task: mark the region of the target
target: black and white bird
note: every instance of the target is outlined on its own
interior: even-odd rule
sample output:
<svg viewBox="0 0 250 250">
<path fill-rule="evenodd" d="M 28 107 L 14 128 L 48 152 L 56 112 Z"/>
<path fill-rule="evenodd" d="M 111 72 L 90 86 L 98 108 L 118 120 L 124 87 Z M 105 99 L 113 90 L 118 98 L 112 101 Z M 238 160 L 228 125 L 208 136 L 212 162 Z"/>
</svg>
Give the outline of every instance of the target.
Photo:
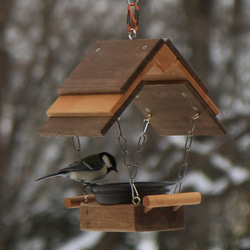
<svg viewBox="0 0 250 250">
<path fill-rule="evenodd" d="M 67 167 L 62 169 L 55 173 L 47 175 L 43 177 L 36 179 L 36 181 L 37 181 L 48 178 L 57 177 L 57 176 L 68 177 L 73 180 L 78 181 L 84 183 L 89 183 L 100 179 L 106 176 L 109 172 L 113 170 L 117 172 L 118 172 L 117 168 L 116 167 L 116 161 L 114 157 L 110 154 L 106 152 L 104 152 L 97 154 L 88 156 L 78 161 L 76 161 L 71 164 Z"/>
</svg>

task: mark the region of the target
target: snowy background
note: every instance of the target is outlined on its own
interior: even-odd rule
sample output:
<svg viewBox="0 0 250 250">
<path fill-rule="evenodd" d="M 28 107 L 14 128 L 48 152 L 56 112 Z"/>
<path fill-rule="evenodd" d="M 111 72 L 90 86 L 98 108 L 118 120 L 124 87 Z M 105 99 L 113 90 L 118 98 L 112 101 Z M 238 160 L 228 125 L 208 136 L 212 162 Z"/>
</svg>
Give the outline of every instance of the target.
<svg viewBox="0 0 250 250">
<path fill-rule="evenodd" d="M 195 137 L 189 157 L 188 171 L 183 184 L 183 191 L 200 191 L 204 197 L 200 206 L 189 206 L 186 210 L 186 229 L 182 231 L 142 233 L 118 233 L 84 232 L 80 231 L 78 210 L 67 210 L 63 204 L 63 198 L 81 194 L 81 185 L 67 179 L 57 178 L 38 183 L 33 181 L 38 177 L 66 166 L 76 158 L 70 138 L 41 138 L 37 132 L 46 120 L 46 111 L 57 97 L 57 90 L 68 75 L 75 67 L 88 50 L 99 40 L 114 40 L 127 39 L 126 18 L 127 1 L 123 0 L 52 0 L 48 1 L 14 0 L 0 2 L 0 32 L 1 36 L 0 65 L 1 78 L 0 91 L 0 168 L 0 198 L 0 249 L 29 250 L 56 249 L 60 250 L 101 249 L 127 249 L 131 250 L 176 249 L 199 250 L 250 249 L 250 112 L 250 0 L 201 1 L 197 0 L 139 0 L 140 16 L 138 38 L 169 38 L 202 79 L 210 91 L 210 97 L 220 110 L 219 118 L 227 129 L 227 136 Z M 138 176 L 138 180 L 174 180 L 183 155 L 185 137 L 159 137 L 153 129 L 149 128 L 142 164 Z M 113 126 L 104 138 L 81 138 L 82 156 L 105 150 L 114 154 L 119 162 L 119 175 L 113 173 L 102 181 L 126 181 L 128 177 L 119 152 L 117 128 Z M 142 127 L 142 121 L 132 104 L 122 115 L 124 131 L 132 153 Z"/>
</svg>

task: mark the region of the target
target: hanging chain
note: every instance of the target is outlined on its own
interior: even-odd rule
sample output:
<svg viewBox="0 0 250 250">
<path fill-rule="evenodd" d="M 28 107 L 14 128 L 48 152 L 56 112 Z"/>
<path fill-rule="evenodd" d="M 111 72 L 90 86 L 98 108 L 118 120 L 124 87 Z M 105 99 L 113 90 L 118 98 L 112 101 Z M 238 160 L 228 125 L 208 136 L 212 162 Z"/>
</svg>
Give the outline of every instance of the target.
<svg viewBox="0 0 250 250">
<path fill-rule="evenodd" d="M 117 121 L 118 131 L 119 135 L 118 140 L 122 154 L 124 163 L 127 168 L 128 168 L 129 172 L 130 182 L 132 197 L 132 203 L 135 204 L 139 204 L 141 201 L 139 194 L 135 185 L 135 181 L 134 180 L 136 177 L 138 170 L 139 163 L 141 159 L 141 155 L 145 145 L 146 135 L 146 134 L 151 117 L 150 113 L 147 118 L 144 119 L 143 131 L 142 132 L 138 140 L 137 148 L 133 162 L 131 162 L 128 149 L 126 137 L 123 135 L 120 123 L 120 119 L 119 117 Z"/>
<path fill-rule="evenodd" d="M 139 8 L 137 4 L 138 2 L 138 0 L 133 1 L 127 0 L 127 5 L 128 3 L 127 10 L 127 21 L 128 37 L 131 41 L 132 40 L 136 38 L 136 34 L 138 29 L 139 21 Z"/>
<path fill-rule="evenodd" d="M 135 179 L 138 170 L 138 166 L 141 159 L 142 152 L 144 148 L 145 144 L 146 137 L 146 133 L 150 122 L 150 120 L 152 116 L 151 114 L 148 114 L 148 117 L 144 119 L 143 131 L 142 132 L 139 138 L 137 146 L 137 150 L 135 155 L 133 164 L 132 165 L 132 170 L 133 168 L 135 172 L 134 177 Z"/>
<path fill-rule="evenodd" d="M 73 147 L 74 151 L 76 152 L 78 161 L 81 159 L 80 153 L 81 147 L 80 140 L 78 136 L 74 136 L 72 137 Z"/>
<path fill-rule="evenodd" d="M 174 193 L 176 193 L 178 188 L 178 190 L 179 194 L 181 191 L 181 182 L 185 175 L 188 163 L 187 162 L 188 157 L 188 153 L 191 149 L 193 140 L 193 134 L 196 124 L 197 119 L 200 117 L 200 113 L 198 113 L 196 114 L 190 118 L 190 125 L 189 130 L 187 135 L 185 144 L 184 148 L 184 152 L 183 161 L 180 165 L 179 168 L 177 185 L 176 185 Z"/>
</svg>

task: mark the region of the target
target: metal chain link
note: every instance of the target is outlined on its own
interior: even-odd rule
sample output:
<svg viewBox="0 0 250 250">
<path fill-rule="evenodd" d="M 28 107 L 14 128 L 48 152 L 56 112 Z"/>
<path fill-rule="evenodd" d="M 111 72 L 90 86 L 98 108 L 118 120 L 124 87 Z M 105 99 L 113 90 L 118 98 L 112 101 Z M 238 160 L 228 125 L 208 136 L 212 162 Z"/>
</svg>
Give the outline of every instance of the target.
<svg viewBox="0 0 250 250">
<path fill-rule="evenodd" d="M 127 141 L 125 136 L 123 136 L 120 123 L 120 118 L 118 118 L 117 123 L 119 135 L 118 140 L 121 152 L 122 152 L 122 155 L 125 166 L 129 167 L 130 169 L 130 161 L 128 149 L 127 145 Z"/>
<path fill-rule="evenodd" d="M 138 140 L 137 149 L 137 150 L 135 154 L 134 161 L 132 165 L 132 169 L 134 169 L 134 175 L 132 171 L 132 176 L 136 177 L 138 169 L 138 166 L 141 159 L 142 152 L 144 148 L 146 139 L 146 134 L 150 121 L 151 118 L 151 114 L 149 114 L 147 118 L 144 119 L 143 123 L 143 130 Z"/>
<path fill-rule="evenodd" d="M 197 119 L 201 116 L 200 115 L 198 112 L 197 114 L 191 117 L 190 120 L 190 125 L 188 133 L 186 139 L 185 143 L 184 150 L 183 162 L 180 164 L 179 169 L 178 175 L 178 179 L 174 192 L 175 193 L 177 192 L 177 188 L 179 193 L 181 192 L 181 186 L 183 177 L 184 178 L 186 171 L 188 163 L 187 164 L 188 154 L 191 149 L 193 140 L 193 134 L 196 124 Z"/>
<path fill-rule="evenodd" d="M 81 158 L 80 153 L 81 147 L 80 140 L 78 136 L 73 136 L 72 139 L 73 144 L 73 148 L 77 155 L 77 159 L 80 160 Z"/>
<path fill-rule="evenodd" d="M 132 195 L 132 200 L 133 204 L 139 204 L 141 201 L 140 197 L 135 185 L 134 179 L 136 178 L 138 170 L 139 163 L 141 159 L 141 155 L 145 145 L 146 135 L 146 134 L 151 117 L 150 113 L 147 118 L 144 119 L 143 131 L 142 132 L 138 140 L 137 149 L 135 153 L 134 161 L 132 163 L 129 154 L 127 143 L 127 141 L 124 135 L 123 135 L 120 123 L 120 119 L 119 117 L 117 121 L 118 131 L 119 135 L 118 140 L 122 154 L 124 163 L 126 167 L 127 167 L 129 171 L 130 183 Z"/>
</svg>

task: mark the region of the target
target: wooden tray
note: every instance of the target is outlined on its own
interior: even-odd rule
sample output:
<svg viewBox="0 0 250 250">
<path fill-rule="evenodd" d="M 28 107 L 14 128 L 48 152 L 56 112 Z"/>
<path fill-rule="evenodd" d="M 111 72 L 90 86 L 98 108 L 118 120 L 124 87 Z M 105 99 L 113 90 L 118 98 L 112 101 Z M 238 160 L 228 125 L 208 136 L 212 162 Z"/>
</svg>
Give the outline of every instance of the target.
<svg viewBox="0 0 250 250">
<path fill-rule="evenodd" d="M 162 231 L 183 229 L 185 227 L 184 214 L 184 205 L 193 205 L 201 203 L 201 195 L 197 191 L 192 193 L 166 194 L 145 196 L 143 199 L 143 203 L 138 205 L 128 204 L 106 205 L 100 205 L 95 200 L 94 195 L 89 196 L 87 202 L 83 196 L 71 197 L 65 199 L 64 203 L 67 208 L 75 208 L 80 207 L 80 224 L 81 230 L 95 231 L 124 232 L 134 232 L 138 231 L 142 232 L 149 231 Z"/>
</svg>

